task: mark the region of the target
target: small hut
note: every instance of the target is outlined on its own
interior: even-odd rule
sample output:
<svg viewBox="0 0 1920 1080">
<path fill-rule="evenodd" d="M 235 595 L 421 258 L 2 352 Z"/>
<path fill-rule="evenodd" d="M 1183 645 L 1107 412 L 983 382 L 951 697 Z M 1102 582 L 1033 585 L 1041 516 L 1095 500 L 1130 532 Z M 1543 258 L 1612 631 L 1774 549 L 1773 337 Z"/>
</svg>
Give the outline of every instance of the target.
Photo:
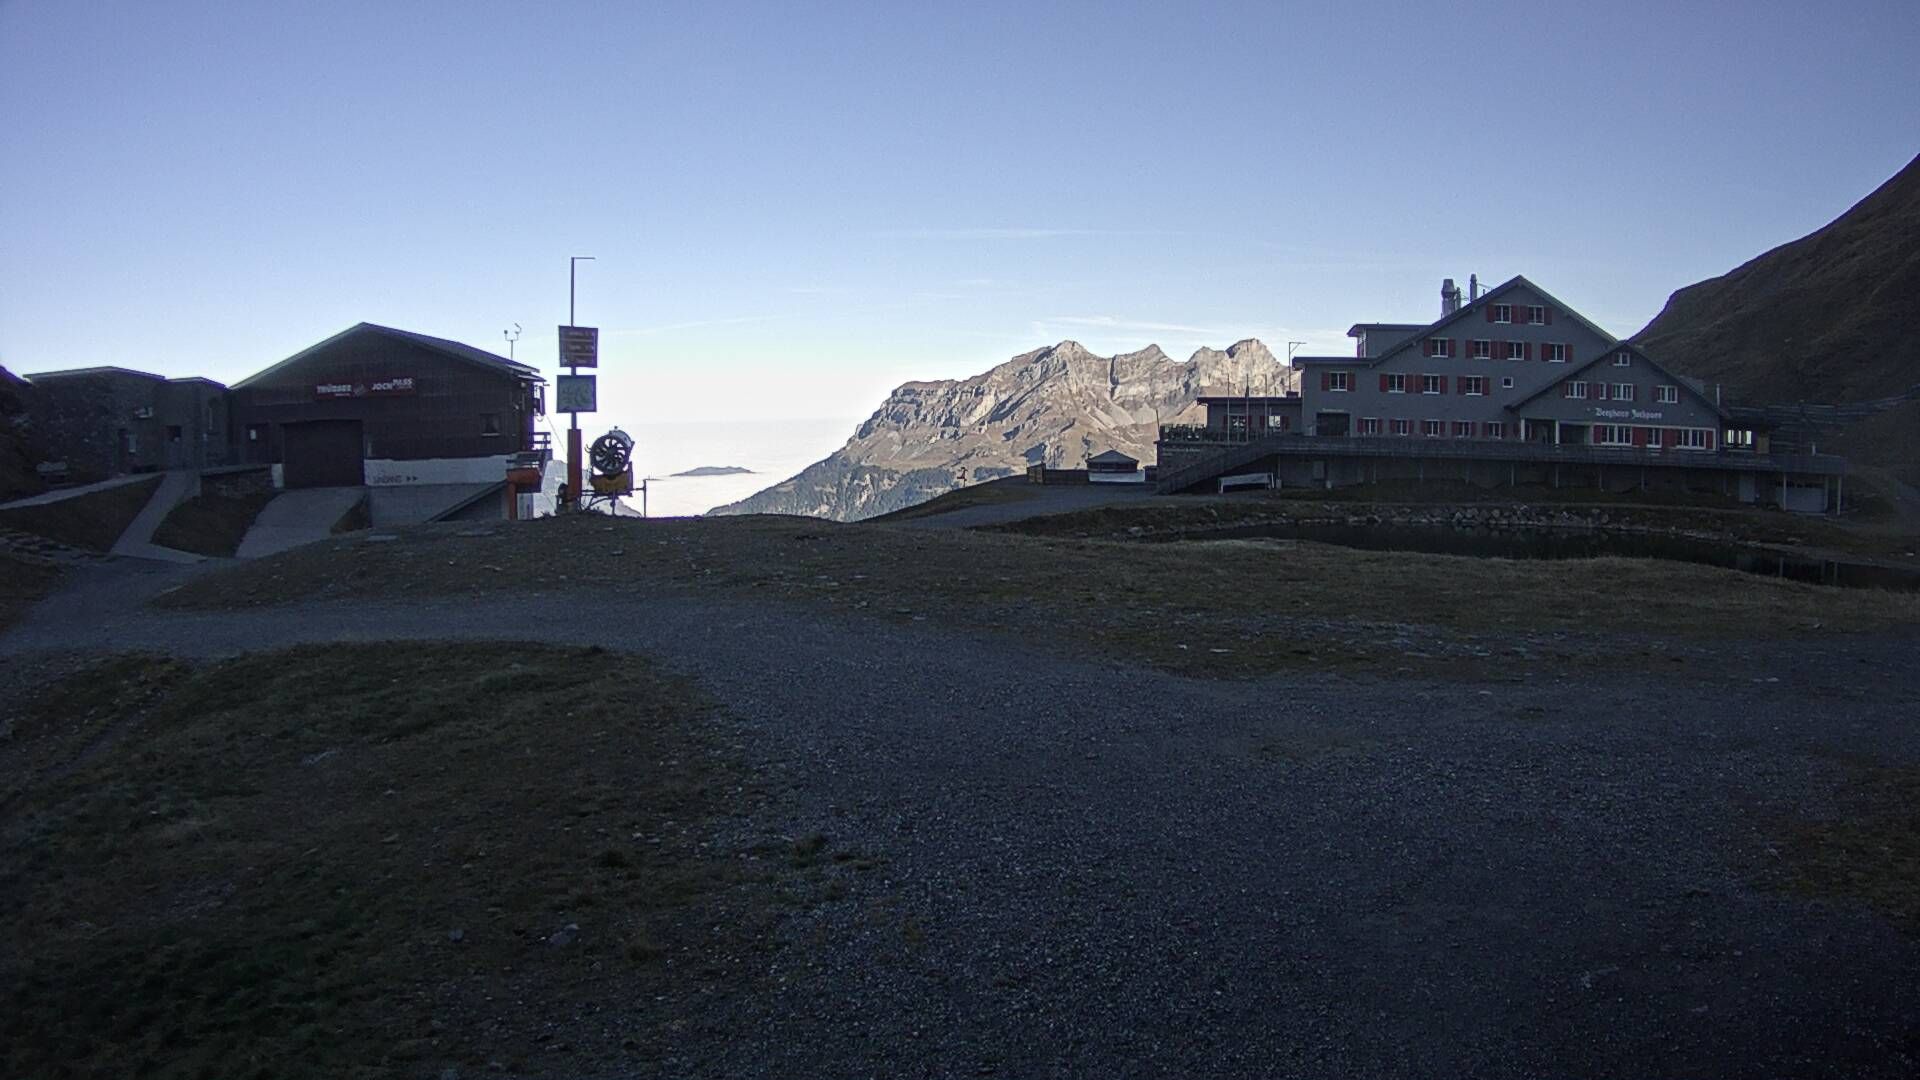
<svg viewBox="0 0 1920 1080">
<path fill-rule="evenodd" d="M 1094 483 L 1137 483 L 1145 481 L 1138 460 L 1116 450 L 1109 450 L 1088 458 L 1087 465 L 1088 481 Z"/>
</svg>

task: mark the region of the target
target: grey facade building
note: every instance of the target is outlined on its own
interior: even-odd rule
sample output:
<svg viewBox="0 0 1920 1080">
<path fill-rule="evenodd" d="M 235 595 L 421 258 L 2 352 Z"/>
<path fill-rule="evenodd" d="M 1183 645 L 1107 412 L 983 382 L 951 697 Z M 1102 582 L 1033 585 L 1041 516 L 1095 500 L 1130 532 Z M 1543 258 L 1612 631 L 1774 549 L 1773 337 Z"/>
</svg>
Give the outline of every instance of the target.
<svg viewBox="0 0 1920 1080">
<path fill-rule="evenodd" d="M 26 378 L 33 388 L 30 413 L 38 443 L 77 480 L 100 479 L 121 474 L 176 469 L 199 469 L 227 464 L 232 457 L 226 387 L 205 378 L 174 378 L 118 367 L 93 367 L 31 374 Z"/>
<path fill-rule="evenodd" d="M 1606 488 L 1680 487 L 1803 509 L 1827 510 L 1837 503 L 1845 462 L 1827 455 L 1771 455 L 1766 431 L 1733 419 L 1715 391 L 1669 371 L 1644 351 L 1620 341 L 1523 276 L 1463 299 L 1450 280 L 1442 285 L 1442 316 L 1431 324 L 1363 323 L 1352 326 L 1353 356 L 1294 356 L 1301 390 L 1288 398 L 1208 398 L 1206 426 L 1163 429 L 1159 447 L 1162 490 L 1190 490 L 1229 475 L 1326 486 L 1391 479 L 1508 483 L 1590 484 Z"/>
</svg>

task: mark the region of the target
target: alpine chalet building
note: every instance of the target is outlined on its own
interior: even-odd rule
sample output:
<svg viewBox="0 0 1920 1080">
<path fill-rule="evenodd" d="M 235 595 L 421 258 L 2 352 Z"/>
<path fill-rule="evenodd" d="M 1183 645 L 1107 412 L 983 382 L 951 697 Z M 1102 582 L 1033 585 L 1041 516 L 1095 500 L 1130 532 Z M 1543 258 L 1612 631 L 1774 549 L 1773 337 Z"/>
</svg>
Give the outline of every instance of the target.
<svg viewBox="0 0 1920 1080">
<path fill-rule="evenodd" d="M 1516 277 L 1481 294 L 1475 279 L 1465 301 L 1451 279 L 1442 284 L 1442 316 L 1431 324 L 1359 323 L 1348 330 L 1356 345 L 1352 356 L 1295 356 L 1301 390 L 1285 397 L 1206 397 L 1206 425 L 1163 428 L 1157 447 L 1161 491 L 1224 490 L 1234 486 L 1335 486 L 1385 481 L 1598 487 L 1604 490 L 1683 489 L 1817 513 L 1838 508 L 1845 462 L 1830 455 L 1773 453 L 1767 431 L 1737 425 L 1716 390 L 1670 372 L 1642 350 L 1623 343 L 1526 278 Z"/>
</svg>

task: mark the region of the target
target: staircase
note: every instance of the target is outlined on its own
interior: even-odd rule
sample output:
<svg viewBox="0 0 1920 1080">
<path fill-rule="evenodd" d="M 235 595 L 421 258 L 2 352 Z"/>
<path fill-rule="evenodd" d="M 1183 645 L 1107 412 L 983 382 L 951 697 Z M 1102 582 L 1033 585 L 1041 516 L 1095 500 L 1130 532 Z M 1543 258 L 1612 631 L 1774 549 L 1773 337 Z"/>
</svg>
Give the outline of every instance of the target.
<svg viewBox="0 0 1920 1080">
<path fill-rule="evenodd" d="M 1156 492 L 1162 494 L 1176 493 L 1192 485 L 1262 458 L 1273 452 L 1275 445 L 1283 441 L 1298 440 L 1301 436 L 1291 434 L 1265 437 L 1238 444 L 1223 446 L 1216 451 L 1199 456 L 1173 470 L 1159 472 L 1156 477 Z"/>
</svg>

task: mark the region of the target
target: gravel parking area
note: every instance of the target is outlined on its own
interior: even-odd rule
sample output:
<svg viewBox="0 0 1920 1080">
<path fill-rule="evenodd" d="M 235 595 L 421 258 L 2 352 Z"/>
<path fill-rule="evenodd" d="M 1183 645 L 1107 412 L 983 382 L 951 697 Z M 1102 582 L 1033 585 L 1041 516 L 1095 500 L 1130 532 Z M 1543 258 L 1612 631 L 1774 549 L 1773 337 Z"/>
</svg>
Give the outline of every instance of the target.
<svg viewBox="0 0 1920 1080">
<path fill-rule="evenodd" d="M 1920 1060 L 1920 941 L 1863 903 L 1794 890 L 1781 839 L 1796 820 L 1840 814 L 1860 768 L 1920 766 L 1920 686 L 1912 638 L 1889 634 L 1698 648 L 1674 668 L 1565 674 L 1543 659 L 1484 683 L 1304 674 L 1241 682 L 1206 681 L 1041 653 L 932 622 L 901 625 L 776 603 L 674 593 L 325 603 L 231 613 L 155 611 L 138 600 L 197 571 L 108 565 L 77 570 L 75 585 L 0 640 L 0 671 L 14 676 L 78 652 L 141 647 L 212 656 L 301 641 L 494 638 L 590 643 L 642 652 L 695 679 L 730 712 L 775 790 L 778 832 L 827 834 L 833 846 L 881 862 L 837 900 L 794 911 L 783 932 L 790 945 L 728 992 L 606 1005 L 606 1010 L 675 1010 L 685 1023 L 660 1059 L 586 1063 L 529 1047 L 534 1071 L 553 1076 L 1913 1076 Z"/>
</svg>

